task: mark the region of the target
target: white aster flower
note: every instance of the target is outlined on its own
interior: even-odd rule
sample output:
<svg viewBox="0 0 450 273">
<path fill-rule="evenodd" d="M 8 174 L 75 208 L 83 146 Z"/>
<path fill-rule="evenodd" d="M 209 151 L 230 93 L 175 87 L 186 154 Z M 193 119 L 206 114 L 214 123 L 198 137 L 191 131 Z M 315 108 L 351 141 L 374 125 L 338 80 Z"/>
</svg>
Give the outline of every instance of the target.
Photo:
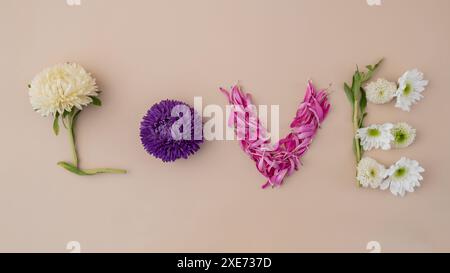
<svg viewBox="0 0 450 273">
<path fill-rule="evenodd" d="M 424 77 L 423 73 L 416 69 L 414 69 L 403 74 L 403 75 L 398 81 L 399 87 L 396 93 L 397 100 L 396 107 L 409 112 L 412 105 L 420 101 L 423 97 L 422 92 L 426 89 L 424 88 L 428 85 L 428 81 L 423 79 Z"/>
<path fill-rule="evenodd" d="M 79 65 L 74 63 L 64 63 L 46 69 L 40 73 L 34 78 L 29 86 L 29 94 L 32 107 L 43 116 L 55 115 L 56 113 L 63 114 L 64 111 L 70 112 L 75 107 L 81 110 L 85 106 L 93 102 L 92 97 L 98 96 L 98 88 L 95 79 L 83 68 Z"/>
<path fill-rule="evenodd" d="M 368 101 L 375 104 L 384 104 L 390 102 L 394 97 L 397 90 L 397 86 L 396 83 L 390 82 L 384 79 L 379 79 L 375 82 L 372 82 L 367 85 L 366 85 L 365 89 L 367 98 Z"/>
<path fill-rule="evenodd" d="M 398 123 L 395 125 L 391 131 L 394 138 L 392 145 L 395 148 L 404 148 L 408 147 L 414 142 L 416 135 L 416 130 L 408 124 L 403 122 L 402 123 Z"/>
<path fill-rule="evenodd" d="M 421 167 L 417 161 L 408 159 L 403 157 L 396 163 L 388 169 L 387 173 L 388 177 L 381 185 L 381 189 L 385 190 L 390 187 L 390 192 L 396 196 L 404 197 L 407 191 L 411 193 L 415 191 L 415 187 L 420 187 L 420 181 L 424 179 L 421 175 L 425 170 Z"/>
<path fill-rule="evenodd" d="M 394 124 L 388 123 L 381 125 L 371 125 L 370 127 L 362 128 L 357 131 L 357 136 L 360 140 L 364 150 L 369 151 L 373 149 L 380 149 L 387 150 L 391 149 L 391 143 L 394 139 L 393 135 L 392 135 L 391 131 Z"/>
<path fill-rule="evenodd" d="M 366 188 L 370 186 L 371 188 L 375 189 L 379 187 L 385 178 L 387 174 L 386 168 L 375 160 L 368 157 L 364 157 L 359 163 L 357 169 L 357 179 L 362 186 Z"/>
</svg>

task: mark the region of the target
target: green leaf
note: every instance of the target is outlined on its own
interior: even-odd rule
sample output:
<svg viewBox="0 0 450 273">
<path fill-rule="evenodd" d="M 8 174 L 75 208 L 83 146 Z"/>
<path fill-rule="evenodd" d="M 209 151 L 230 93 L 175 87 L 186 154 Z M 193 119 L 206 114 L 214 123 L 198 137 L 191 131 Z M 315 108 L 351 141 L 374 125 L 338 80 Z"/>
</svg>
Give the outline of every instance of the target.
<svg viewBox="0 0 450 273">
<path fill-rule="evenodd" d="M 355 74 L 355 77 L 357 81 L 361 81 L 362 75 L 360 71 L 359 72 L 359 67 Z"/>
<path fill-rule="evenodd" d="M 360 105 L 360 113 L 363 114 L 366 112 L 367 104 L 367 99 L 365 90 L 362 88 L 360 89 L 361 93 Z"/>
<path fill-rule="evenodd" d="M 353 106 L 354 103 L 354 97 L 351 89 L 346 82 L 345 84 L 344 82 L 344 90 L 349 101 Z"/>
<path fill-rule="evenodd" d="M 362 128 L 364 124 L 364 121 L 368 114 L 367 113 L 363 113 L 359 121 L 359 125 L 358 123 L 359 128 Z"/>
<path fill-rule="evenodd" d="M 381 64 L 384 60 L 384 58 L 382 58 L 379 62 L 374 65 L 369 65 L 365 67 L 370 71 L 375 71 Z"/>
<path fill-rule="evenodd" d="M 68 127 L 66 123 L 67 117 L 70 113 L 71 112 L 65 111 L 64 111 L 62 115 L 62 119 L 61 117 L 62 123 L 65 129 L 68 129 Z"/>
<path fill-rule="evenodd" d="M 369 71 L 366 73 L 362 79 L 362 83 L 369 81 L 372 77 L 375 72 L 382 63 L 384 59 L 381 59 L 380 61 L 373 66 L 371 65 L 366 66 L 366 67 Z"/>
<path fill-rule="evenodd" d="M 71 112 L 65 111 L 63 113 L 63 118 L 66 118 L 70 113 Z"/>
<path fill-rule="evenodd" d="M 101 100 L 97 97 L 96 96 L 92 96 L 90 97 L 92 100 L 92 104 L 96 106 L 101 106 L 102 104 Z"/>
<path fill-rule="evenodd" d="M 375 70 L 381 65 L 384 60 L 384 58 L 381 58 L 383 59 L 379 59 L 381 60 L 375 65 L 373 70 Z"/>
<path fill-rule="evenodd" d="M 69 123 L 72 122 L 81 111 L 82 110 L 78 110 L 80 109 L 74 107 L 71 111 L 63 114 L 63 117 L 67 119 Z"/>
<path fill-rule="evenodd" d="M 72 111 L 73 112 L 72 117 L 72 124 L 75 123 L 76 120 L 81 112 L 81 110 L 77 109 Z"/>
<path fill-rule="evenodd" d="M 358 71 L 354 74 L 353 79 L 352 91 L 354 98 L 354 100 L 358 102 L 360 100 L 361 96 L 361 91 L 360 91 L 362 83 L 361 80 L 361 75 L 359 71 Z"/>
<path fill-rule="evenodd" d="M 53 126 L 53 130 L 56 136 L 57 134 L 58 136 L 60 128 L 59 125 L 59 119 L 60 115 L 59 112 L 55 112 L 57 113 L 54 116 Z"/>
<path fill-rule="evenodd" d="M 370 80 L 372 77 L 375 71 L 376 70 L 369 70 L 362 80 L 363 84 L 364 83 Z"/>
</svg>

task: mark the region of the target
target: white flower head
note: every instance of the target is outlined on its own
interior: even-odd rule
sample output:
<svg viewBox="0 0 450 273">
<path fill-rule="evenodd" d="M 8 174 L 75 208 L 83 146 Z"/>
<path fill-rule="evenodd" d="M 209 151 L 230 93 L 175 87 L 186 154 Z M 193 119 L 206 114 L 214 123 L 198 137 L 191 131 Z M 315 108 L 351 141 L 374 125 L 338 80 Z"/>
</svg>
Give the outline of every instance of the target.
<svg viewBox="0 0 450 273">
<path fill-rule="evenodd" d="M 416 136 L 416 130 L 408 124 L 403 122 L 394 125 L 393 129 L 391 131 L 394 138 L 392 145 L 395 148 L 404 148 L 408 147 L 414 143 Z"/>
<path fill-rule="evenodd" d="M 29 94 L 32 107 L 43 116 L 55 115 L 56 113 L 63 114 L 64 111 L 70 112 L 75 107 L 81 110 L 85 106 L 93 102 L 92 97 L 98 96 L 98 88 L 95 80 L 84 68 L 77 64 L 73 63 L 64 63 L 46 69 L 34 77 L 29 86 Z"/>
<path fill-rule="evenodd" d="M 368 157 L 364 157 L 359 163 L 357 169 L 357 179 L 362 186 L 366 188 L 370 186 L 371 188 L 375 189 L 379 187 L 385 178 L 387 174 L 386 168 L 375 160 Z"/>
<path fill-rule="evenodd" d="M 384 79 L 378 79 L 376 82 L 372 82 L 367 85 L 366 85 L 365 89 L 367 98 L 368 101 L 375 104 L 384 104 L 390 102 L 394 97 L 397 90 L 397 86 L 396 83 L 390 82 Z"/>
<path fill-rule="evenodd" d="M 381 125 L 372 125 L 368 127 L 359 129 L 357 132 L 357 136 L 360 140 L 364 150 L 369 151 L 373 149 L 380 149 L 387 150 L 391 149 L 391 142 L 395 139 L 391 132 L 394 124 L 388 123 Z"/>
<path fill-rule="evenodd" d="M 387 173 L 388 177 L 381 185 L 381 189 L 385 190 L 390 187 L 390 192 L 396 196 L 404 197 L 407 191 L 411 193 L 415 191 L 415 187 L 420 187 L 420 181 L 424 179 L 421 174 L 425 171 L 419 164 L 417 161 L 408 159 L 403 157 L 396 163 L 388 169 Z"/>
<path fill-rule="evenodd" d="M 405 72 L 403 75 L 398 81 L 399 87 L 397 91 L 395 96 L 397 97 L 396 107 L 409 112 L 411 108 L 411 106 L 419 101 L 423 98 L 422 92 L 424 91 L 426 86 L 428 85 L 428 81 L 424 79 L 423 73 L 416 69 Z"/>
</svg>

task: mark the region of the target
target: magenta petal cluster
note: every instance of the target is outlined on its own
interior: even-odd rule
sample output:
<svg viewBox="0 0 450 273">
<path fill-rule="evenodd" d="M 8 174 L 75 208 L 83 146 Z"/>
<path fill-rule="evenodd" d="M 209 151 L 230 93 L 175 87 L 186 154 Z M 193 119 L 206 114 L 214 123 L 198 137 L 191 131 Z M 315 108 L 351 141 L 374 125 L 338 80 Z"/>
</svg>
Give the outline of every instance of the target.
<svg viewBox="0 0 450 273">
<path fill-rule="evenodd" d="M 234 127 L 242 148 L 244 152 L 248 154 L 255 163 L 260 173 L 268 179 L 267 183 L 263 185 L 264 189 L 270 186 L 274 187 L 278 187 L 282 185 L 285 178 L 298 170 L 301 163 L 301 158 L 309 148 L 321 124 L 329 113 L 330 107 L 327 94 L 325 90 L 317 91 L 311 82 L 309 82 L 307 88 L 304 100 L 299 106 L 295 117 L 291 125 L 291 131 L 288 136 L 282 139 L 276 144 L 272 145 L 267 131 L 257 118 L 256 109 L 252 104 L 251 95 L 245 93 L 237 86 L 232 87 L 230 92 L 224 89 L 220 89 L 228 98 L 230 104 L 233 106 L 229 122 L 229 126 Z M 256 132 L 256 137 L 252 137 L 251 132 Z"/>
</svg>

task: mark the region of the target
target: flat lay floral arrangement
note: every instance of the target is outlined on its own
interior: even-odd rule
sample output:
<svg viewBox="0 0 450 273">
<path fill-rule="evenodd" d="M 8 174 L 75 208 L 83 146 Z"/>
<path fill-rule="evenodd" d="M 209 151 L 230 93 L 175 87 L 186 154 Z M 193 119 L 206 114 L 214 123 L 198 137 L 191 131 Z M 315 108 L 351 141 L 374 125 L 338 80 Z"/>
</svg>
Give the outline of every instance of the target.
<svg viewBox="0 0 450 273">
<path fill-rule="evenodd" d="M 407 148 L 413 144 L 416 138 L 416 131 L 410 124 L 403 122 L 397 123 L 373 124 L 367 127 L 364 126 L 364 121 L 367 115 L 367 106 L 368 102 L 375 104 L 387 104 L 396 99 L 395 107 L 410 113 L 413 105 L 419 102 L 423 97 L 423 92 L 428 83 L 424 78 L 423 73 L 416 69 L 405 72 L 398 80 L 398 84 L 385 79 L 369 82 L 382 61 L 374 65 L 368 65 L 366 73 L 357 69 L 353 76 L 352 85 L 344 83 L 344 90 L 352 108 L 352 119 L 354 131 L 353 145 L 357 166 L 356 178 L 358 186 L 383 190 L 390 189 L 392 194 L 403 197 L 407 192 L 413 193 L 423 179 L 421 174 L 425 171 L 417 161 L 403 157 L 398 161 L 388 168 L 369 157 L 364 157 L 364 152 L 370 151 L 374 149 L 381 149 L 386 151 L 392 149 L 402 149 Z"/>
<path fill-rule="evenodd" d="M 379 104 L 387 104 L 396 99 L 395 107 L 408 112 L 423 98 L 423 92 L 428 84 L 421 72 L 416 69 L 405 72 L 396 83 L 382 78 L 372 82 L 372 77 L 381 65 L 381 61 L 374 65 L 368 65 L 363 72 L 358 67 L 353 76 L 351 84 L 344 83 L 344 91 L 351 105 L 353 129 L 353 145 L 356 161 L 356 183 L 361 187 L 385 190 L 390 189 L 391 193 L 397 196 L 404 196 L 407 192 L 412 193 L 420 184 L 424 170 L 417 161 L 403 157 L 388 168 L 363 154 L 374 149 L 406 149 L 414 143 L 417 132 L 410 124 L 403 122 L 365 125 L 368 103 Z M 230 90 L 220 89 L 232 107 L 228 125 L 234 130 L 242 149 L 255 164 L 258 171 L 267 179 L 262 188 L 276 188 L 282 186 L 286 178 L 294 174 L 302 164 L 301 159 L 310 148 L 322 124 L 330 112 L 331 107 L 327 90 L 317 90 L 309 80 L 303 101 L 299 105 L 290 127 L 290 133 L 275 144 L 272 144 L 267 130 L 259 119 L 250 94 L 243 92 L 240 86 L 233 86 Z M 95 79 L 82 67 L 75 63 L 63 63 L 46 69 L 37 75 L 28 86 L 31 105 L 35 111 L 45 117 L 51 116 L 53 120 L 53 131 L 58 136 L 61 126 L 67 130 L 71 146 L 72 162 L 60 161 L 58 165 L 68 171 L 81 176 L 87 176 L 105 173 L 126 174 L 127 170 L 108 168 L 84 169 L 80 167 L 75 135 L 75 131 L 77 119 L 82 110 L 90 105 L 101 106 L 100 92 Z M 177 100 L 167 99 L 154 104 L 147 112 L 140 124 L 140 140 L 145 150 L 152 156 L 165 162 L 173 162 L 180 159 L 188 159 L 199 151 L 204 141 L 202 116 L 186 103 Z"/>
</svg>

